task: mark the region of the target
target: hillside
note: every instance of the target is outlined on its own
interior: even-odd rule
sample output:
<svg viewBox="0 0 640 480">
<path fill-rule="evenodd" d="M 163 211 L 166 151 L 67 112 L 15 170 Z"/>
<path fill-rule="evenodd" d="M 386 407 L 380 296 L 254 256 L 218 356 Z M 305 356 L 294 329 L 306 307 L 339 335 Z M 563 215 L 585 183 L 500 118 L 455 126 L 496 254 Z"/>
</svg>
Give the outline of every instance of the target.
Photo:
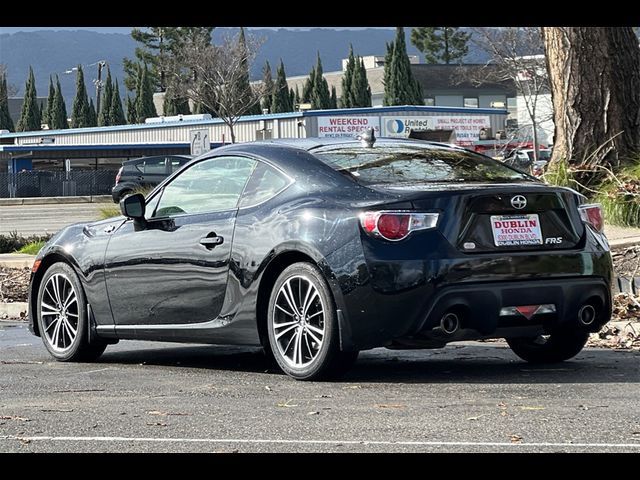
<svg viewBox="0 0 640 480">
<path fill-rule="evenodd" d="M 122 89 L 122 57 L 132 57 L 136 44 L 127 33 L 102 33 L 79 30 L 75 31 L 43 31 L 8 33 L 0 34 L 0 62 L 7 65 L 9 74 L 8 81 L 23 91 L 29 65 L 33 66 L 39 95 L 46 96 L 49 75 L 58 73 L 68 109 L 75 93 L 75 75 L 63 73 L 80 63 L 84 66 L 88 91 L 94 93 L 94 87 L 88 83 L 96 77 L 96 66 L 89 66 L 104 58 L 110 66 L 113 74 L 119 79 Z M 316 28 L 305 31 L 281 29 L 250 29 L 251 33 L 264 41 L 252 70 L 252 77 L 258 78 L 265 60 L 270 60 L 274 73 L 279 60 L 283 59 L 288 76 L 307 75 L 315 62 L 316 52 L 320 53 L 325 71 L 341 70 L 341 58 L 347 57 L 350 43 L 359 55 L 384 54 L 386 42 L 393 41 L 395 31 L 379 29 L 337 30 Z M 483 54 L 472 49 L 465 61 L 474 63 L 484 60 Z M 217 28 L 214 32 L 214 41 L 225 35 L 236 31 L 228 28 Z M 406 38 L 410 54 L 419 54 Z M 407 37 L 411 28 L 406 28 Z"/>
</svg>

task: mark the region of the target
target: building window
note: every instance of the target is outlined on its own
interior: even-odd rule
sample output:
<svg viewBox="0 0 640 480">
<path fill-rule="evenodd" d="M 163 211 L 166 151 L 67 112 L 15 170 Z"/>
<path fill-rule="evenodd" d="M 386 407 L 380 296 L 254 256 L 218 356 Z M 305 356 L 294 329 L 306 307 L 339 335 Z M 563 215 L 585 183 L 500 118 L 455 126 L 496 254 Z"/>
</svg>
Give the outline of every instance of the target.
<svg viewBox="0 0 640 480">
<path fill-rule="evenodd" d="M 464 97 L 463 100 L 463 105 L 464 107 L 473 108 L 478 108 L 479 106 L 479 102 L 478 97 Z"/>
<path fill-rule="evenodd" d="M 510 110 L 517 110 L 517 98 L 515 97 L 507 97 L 507 108 Z"/>
<path fill-rule="evenodd" d="M 424 98 L 425 104 L 427 106 L 435 106 L 435 97 L 430 97 L 432 96 Z"/>
</svg>

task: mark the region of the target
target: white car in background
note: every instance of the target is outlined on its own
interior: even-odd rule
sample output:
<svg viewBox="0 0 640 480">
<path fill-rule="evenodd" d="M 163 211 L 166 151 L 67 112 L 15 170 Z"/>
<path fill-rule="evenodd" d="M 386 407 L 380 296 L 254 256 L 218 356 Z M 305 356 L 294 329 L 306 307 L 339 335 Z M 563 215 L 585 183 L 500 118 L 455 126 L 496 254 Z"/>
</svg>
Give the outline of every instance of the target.
<svg viewBox="0 0 640 480">
<path fill-rule="evenodd" d="M 508 165 L 524 172 L 538 176 L 542 174 L 544 168 L 550 159 L 551 157 L 551 149 L 538 149 L 538 158 L 534 163 L 534 149 L 514 149 L 506 156 L 503 162 Z"/>
</svg>

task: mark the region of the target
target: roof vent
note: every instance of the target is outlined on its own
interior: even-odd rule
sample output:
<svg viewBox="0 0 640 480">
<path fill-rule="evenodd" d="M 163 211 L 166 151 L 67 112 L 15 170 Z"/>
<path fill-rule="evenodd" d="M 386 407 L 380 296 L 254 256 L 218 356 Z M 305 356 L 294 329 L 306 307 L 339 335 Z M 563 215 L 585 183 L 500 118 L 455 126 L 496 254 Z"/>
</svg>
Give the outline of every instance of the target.
<svg viewBox="0 0 640 480">
<path fill-rule="evenodd" d="M 357 135 L 356 138 L 360 140 L 363 147 L 368 148 L 373 148 L 376 138 L 374 132 L 374 128 L 369 127 L 365 133 Z"/>
</svg>

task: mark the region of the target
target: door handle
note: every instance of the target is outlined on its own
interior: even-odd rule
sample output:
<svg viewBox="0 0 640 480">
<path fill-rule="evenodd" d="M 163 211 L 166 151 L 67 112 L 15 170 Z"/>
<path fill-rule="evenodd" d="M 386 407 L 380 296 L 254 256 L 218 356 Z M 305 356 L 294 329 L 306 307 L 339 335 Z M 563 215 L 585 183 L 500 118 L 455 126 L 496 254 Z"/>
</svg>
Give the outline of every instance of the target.
<svg viewBox="0 0 640 480">
<path fill-rule="evenodd" d="M 212 249 L 216 246 L 221 244 L 224 242 L 224 238 L 222 236 L 218 236 L 214 233 L 211 233 L 206 236 L 202 238 L 201 237 L 200 244 L 204 246 L 208 249 Z"/>
</svg>

